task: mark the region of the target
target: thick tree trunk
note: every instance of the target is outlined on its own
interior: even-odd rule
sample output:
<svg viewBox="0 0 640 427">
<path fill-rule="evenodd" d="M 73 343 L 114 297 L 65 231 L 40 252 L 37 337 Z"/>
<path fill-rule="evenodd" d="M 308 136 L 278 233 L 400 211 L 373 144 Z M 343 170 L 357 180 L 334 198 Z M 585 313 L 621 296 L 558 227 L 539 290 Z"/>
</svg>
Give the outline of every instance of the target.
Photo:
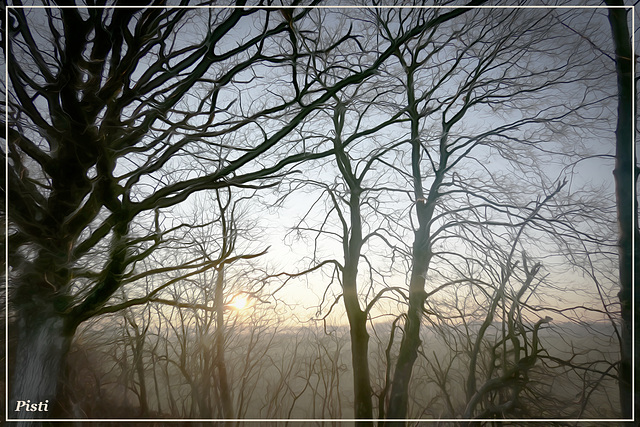
<svg viewBox="0 0 640 427">
<path fill-rule="evenodd" d="M 68 322 L 60 315 L 45 313 L 36 314 L 28 311 L 22 312 L 18 311 L 16 352 L 9 406 L 9 417 L 23 419 L 41 419 L 51 417 L 52 412 L 57 410 L 65 404 L 60 401 L 66 362 L 75 328 L 68 327 Z"/>
<path fill-rule="evenodd" d="M 614 171 L 619 229 L 619 271 L 620 287 L 619 298 L 621 306 L 622 326 L 622 336 L 619 375 L 619 386 L 622 415 L 626 418 L 632 418 L 632 345 L 633 269 L 634 233 L 636 249 L 635 256 L 639 257 L 640 236 L 637 225 L 637 198 L 633 191 L 633 183 L 636 178 L 635 174 L 636 160 L 633 154 L 633 132 L 634 122 L 633 99 L 634 95 L 633 84 L 632 50 L 627 19 L 627 9 L 609 9 L 609 17 L 616 54 L 616 65 L 618 88 L 618 118 L 616 132 L 616 163 Z M 608 6 L 624 6 L 622 0 L 606 0 Z M 638 269 L 640 263 L 636 257 L 635 268 Z"/>
<path fill-rule="evenodd" d="M 17 332 L 16 355 L 12 370 L 12 383 L 10 395 L 10 415 L 26 419 L 39 419 L 51 417 L 65 417 L 67 404 L 63 387 L 66 368 L 66 361 L 77 326 L 106 301 L 119 286 L 127 251 L 119 244 L 115 244 L 106 269 L 105 278 L 82 303 L 72 306 L 74 299 L 66 294 L 72 276 L 66 262 L 69 252 L 54 249 L 73 247 L 68 241 L 61 238 L 57 245 L 42 249 L 35 261 L 21 266 L 22 274 L 16 275 L 10 299 L 12 313 L 16 320 L 12 326 Z M 120 244 L 121 235 L 116 232 L 115 241 Z M 20 402 L 24 402 L 20 410 L 16 411 Z"/>
</svg>

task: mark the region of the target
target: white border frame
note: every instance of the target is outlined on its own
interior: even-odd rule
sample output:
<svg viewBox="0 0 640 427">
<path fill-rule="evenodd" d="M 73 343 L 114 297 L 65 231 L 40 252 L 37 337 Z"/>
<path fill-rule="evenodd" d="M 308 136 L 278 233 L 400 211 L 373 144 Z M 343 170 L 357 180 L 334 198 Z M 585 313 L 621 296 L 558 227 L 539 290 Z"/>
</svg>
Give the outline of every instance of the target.
<svg viewBox="0 0 640 427">
<path fill-rule="evenodd" d="M 456 419 L 415 419 L 393 420 L 365 419 L 219 419 L 149 419 L 145 418 L 123 419 L 42 419 L 47 422 L 133 422 L 140 423 L 163 422 L 319 422 L 347 422 L 370 421 L 383 423 L 396 421 L 430 423 L 441 422 L 527 422 L 531 423 L 564 422 L 598 422 L 607 423 L 635 421 L 635 411 L 635 321 L 635 255 L 632 259 L 632 330 L 632 417 L 616 419 Z M 9 335 L 8 331 L 9 323 L 8 308 L 9 304 L 8 243 L 9 222 L 8 217 L 9 206 L 8 187 L 8 150 L 9 128 L 8 113 L 9 109 L 8 70 L 9 57 L 5 57 L 5 85 L 6 89 L 5 108 L 5 252 L 5 412 L 5 422 L 39 422 L 40 419 L 9 419 Z M 482 5 L 484 6 L 469 6 L 475 9 L 607 9 L 611 8 L 626 9 L 631 12 L 631 22 L 632 74 L 635 77 L 635 19 L 634 6 L 608 6 L 604 5 L 592 6 L 587 5 L 573 6 L 500 6 Z M 110 9 L 119 8 L 139 8 L 139 6 L 13 6 L 5 5 L 5 52 L 8 53 L 8 18 L 10 9 L 77 8 L 89 9 L 94 8 Z M 353 6 L 319 5 L 317 6 L 243 6 L 248 9 L 316 8 L 320 9 L 339 8 L 345 9 L 362 8 L 371 8 L 375 6 Z M 144 6 L 148 8 L 218 9 L 225 8 L 235 8 L 239 6 Z M 400 6 L 383 5 L 374 7 L 389 9 L 394 8 L 403 9 L 414 8 L 457 9 L 465 6 Z M 636 131 L 635 126 L 632 132 L 632 152 L 635 158 L 636 150 Z M 632 179 L 632 191 L 636 195 L 636 182 Z M 632 111 L 636 112 L 635 107 L 636 97 L 632 98 Z M 634 177 L 636 165 L 633 163 L 631 176 Z M 632 245 L 635 249 L 635 232 L 632 236 Z M 636 79 L 633 77 L 633 88 L 636 93 Z"/>
</svg>

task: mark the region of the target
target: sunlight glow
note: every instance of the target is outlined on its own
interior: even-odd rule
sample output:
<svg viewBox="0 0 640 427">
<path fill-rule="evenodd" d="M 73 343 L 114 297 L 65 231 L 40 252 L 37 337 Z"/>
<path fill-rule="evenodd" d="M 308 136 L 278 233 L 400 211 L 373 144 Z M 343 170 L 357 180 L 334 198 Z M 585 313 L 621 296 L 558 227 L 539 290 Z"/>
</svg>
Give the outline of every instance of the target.
<svg viewBox="0 0 640 427">
<path fill-rule="evenodd" d="M 241 310 L 246 308 L 249 306 L 249 302 L 246 296 L 236 296 L 229 304 L 230 307 L 235 309 L 237 310 Z"/>
</svg>

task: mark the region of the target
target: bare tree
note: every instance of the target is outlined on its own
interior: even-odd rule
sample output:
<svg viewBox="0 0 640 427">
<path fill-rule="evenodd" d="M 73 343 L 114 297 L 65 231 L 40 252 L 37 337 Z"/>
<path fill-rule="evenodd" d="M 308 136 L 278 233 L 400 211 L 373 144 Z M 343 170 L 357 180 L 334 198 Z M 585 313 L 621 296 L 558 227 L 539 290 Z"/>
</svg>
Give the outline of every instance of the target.
<svg viewBox="0 0 640 427">
<path fill-rule="evenodd" d="M 545 203 L 557 195 L 567 182 L 565 181 L 543 200 L 536 204 L 527 218 L 522 222 L 504 262 L 500 263 L 499 276 L 495 278 L 497 282 L 490 297 L 485 319 L 481 323 L 470 350 L 470 358 L 465 390 L 467 403 L 463 417 L 467 419 L 475 417 L 476 408 L 483 399 L 489 402 L 477 418 L 486 418 L 503 417 L 519 406 L 520 394 L 527 385 L 529 372 L 537 362 L 540 349 L 538 334 L 539 328 L 552 320 L 549 316 L 538 320 L 532 328 L 532 339 L 528 342 L 520 305 L 522 297 L 527 293 L 542 265 L 537 263 L 531 267 L 527 266 L 527 257 L 523 253 L 522 266 L 524 275 L 521 285 L 516 290 L 510 307 L 506 306 L 507 283 L 512 280 L 517 264 L 513 258 L 525 227 L 532 221 L 537 219 L 538 213 Z M 503 329 L 500 337 L 489 351 L 489 356 L 487 379 L 481 387 L 477 385 L 477 368 L 483 343 L 487 329 L 491 327 L 501 304 Z M 501 396 L 496 399 L 486 398 L 502 388 L 510 388 L 506 396 Z M 509 361 L 508 352 L 512 353 L 513 360 Z M 494 370 L 502 371 L 495 377 Z M 502 402 L 494 402 L 503 398 Z"/>
<path fill-rule="evenodd" d="M 127 303 L 104 308 L 126 281 L 141 280 L 159 271 L 136 272 L 135 267 L 158 247 L 168 244 L 162 225 L 173 207 L 199 191 L 227 187 L 268 186 L 265 180 L 306 158 L 318 155 L 295 143 L 273 156 L 280 144 L 315 109 L 340 90 L 371 75 L 379 62 L 345 76 L 327 89 L 297 75 L 295 63 L 313 54 L 287 45 L 293 24 L 308 13 L 304 9 L 285 22 L 278 10 L 245 9 L 242 1 L 234 8 L 221 9 L 155 8 L 61 8 L 29 9 L 13 3 L 9 13 L 8 70 L 10 89 L 9 136 L 9 177 L 10 223 L 11 313 L 18 336 L 15 372 L 12 386 L 12 402 L 27 398 L 33 401 L 55 400 L 59 372 L 77 326 L 91 317 L 127 307 Z M 195 261 L 169 267 L 183 276 L 213 268 L 213 263 Z M 327 45 L 317 46 L 325 54 L 351 37 L 346 29 Z M 271 72 L 269 82 L 277 82 L 279 89 L 264 88 L 256 75 Z M 271 98 L 258 101 L 253 95 L 262 90 L 273 91 Z M 35 412 L 23 412 L 19 416 L 40 416 Z"/>
<path fill-rule="evenodd" d="M 547 33 L 552 30 L 544 16 L 518 11 L 493 11 L 489 19 L 482 10 L 464 16 L 469 24 L 464 27 L 454 20 L 444 28 L 418 34 L 396 51 L 399 84 L 405 89 L 406 97 L 400 105 L 409 121 L 410 165 L 405 172 L 412 185 L 415 225 L 412 224 L 414 239 L 411 251 L 411 277 L 409 285 L 407 314 L 388 403 L 388 418 L 406 418 L 411 375 L 420 345 L 420 327 L 426 300 L 448 285 L 429 284 L 433 290 L 427 292 L 428 277 L 449 276 L 458 264 L 480 263 L 454 249 L 455 245 L 465 247 L 464 251 L 482 256 L 484 237 L 517 227 L 524 218 L 519 212 L 528 203 L 510 195 L 514 185 L 528 185 L 527 192 L 541 192 L 557 178 L 537 168 L 542 183 L 542 188 L 526 183 L 506 182 L 499 172 L 482 164 L 483 159 L 498 158 L 529 175 L 526 158 L 533 159 L 533 150 L 564 156 L 559 148 L 542 148 L 545 133 L 556 135 L 556 123 L 571 123 L 592 106 L 594 102 L 577 96 L 572 103 L 560 102 L 545 103 L 542 99 L 566 86 L 579 86 L 576 69 L 586 78 L 595 61 L 579 45 L 572 56 L 560 58 L 561 46 L 553 44 L 543 50 L 538 47 L 548 39 Z M 384 10 L 374 16 L 381 28 L 381 36 L 390 41 L 404 34 L 399 22 L 410 27 L 410 22 L 428 18 L 398 10 Z M 503 100 L 508 100 L 509 108 L 523 105 L 516 116 L 505 110 L 504 117 L 478 125 L 471 117 L 500 111 Z M 518 60 L 535 51 L 548 57 L 544 70 L 528 61 L 521 69 Z M 588 82 L 578 90 L 597 95 L 598 89 L 592 89 Z M 479 165 L 482 172 L 472 169 L 471 164 Z M 539 106 L 530 107 L 537 99 L 541 100 Z"/>
</svg>

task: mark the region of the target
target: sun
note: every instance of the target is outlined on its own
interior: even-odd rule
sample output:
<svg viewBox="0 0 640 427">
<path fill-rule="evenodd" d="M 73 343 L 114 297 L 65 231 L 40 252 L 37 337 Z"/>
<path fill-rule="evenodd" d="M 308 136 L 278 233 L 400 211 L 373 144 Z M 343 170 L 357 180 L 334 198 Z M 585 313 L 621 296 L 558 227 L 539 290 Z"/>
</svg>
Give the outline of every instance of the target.
<svg viewBox="0 0 640 427">
<path fill-rule="evenodd" d="M 229 306 L 237 310 L 241 310 L 246 308 L 249 306 L 249 302 L 246 296 L 237 296 L 233 298 L 233 299 L 229 304 Z"/>
</svg>

